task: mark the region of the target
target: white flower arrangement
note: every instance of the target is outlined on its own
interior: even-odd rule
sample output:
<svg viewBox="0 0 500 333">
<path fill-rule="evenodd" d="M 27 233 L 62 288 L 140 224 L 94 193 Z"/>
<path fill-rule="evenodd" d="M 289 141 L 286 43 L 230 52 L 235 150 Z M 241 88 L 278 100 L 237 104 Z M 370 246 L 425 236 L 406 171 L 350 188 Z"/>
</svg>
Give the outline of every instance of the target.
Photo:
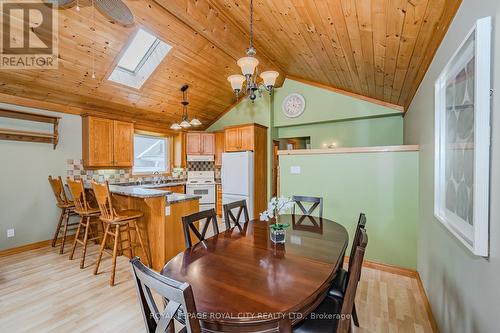
<svg viewBox="0 0 500 333">
<path fill-rule="evenodd" d="M 284 214 L 294 206 L 294 202 L 291 198 L 287 197 L 273 197 L 270 201 L 268 205 L 268 209 L 260 214 L 260 221 L 269 221 L 269 219 L 276 217 L 280 215 Z"/>
</svg>

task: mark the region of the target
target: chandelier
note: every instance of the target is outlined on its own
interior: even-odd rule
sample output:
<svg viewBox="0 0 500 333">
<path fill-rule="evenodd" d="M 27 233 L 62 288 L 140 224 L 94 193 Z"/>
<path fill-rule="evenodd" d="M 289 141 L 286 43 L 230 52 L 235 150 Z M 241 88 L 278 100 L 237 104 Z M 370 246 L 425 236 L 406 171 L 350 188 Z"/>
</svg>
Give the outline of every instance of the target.
<svg viewBox="0 0 500 333">
<path fill-rule="evenodd" d="M 182 118 L 180 123 L 173 123 L 170 128 L 170 129 L 175 130 L 185 129 L 190 127 L 193 126 L 199 126 L 202 124 L 198 119 L 194 118 L 190 121 L 189 122 L 187 107 L 189 103 L 187 99 L 187 91 L 189 86 L 188 85 L 184 85 L 181 87 L 181 91 L 183 96 L 181 103 L 182 107 Z"/>
<path fill-rule="evenodd" d="M 259 61 L 255 58 L 256 50 L 253 46 L 253 0 L 250 0 L 250 45 L 248 49 L 246 49 L 246 57 L 240 58 L 237 62 L 237 64 L 241 69 L 243 75 L 239 74 L 231 75 L 227 78 L 238 100 L 242 89 L 247 96 L 254 102 L 257 96 L 256 91 L 261 95 L 263 91 L 268 91 L 271 95 L 277 78 L 280 74 L 276 71 L 264 71 L 259 75 L 263 82 L 258 83 L 257 78 L 258 72 L 257 68 Z M 242 87 L 246 81 L 246 88 Z"/>
</svg>

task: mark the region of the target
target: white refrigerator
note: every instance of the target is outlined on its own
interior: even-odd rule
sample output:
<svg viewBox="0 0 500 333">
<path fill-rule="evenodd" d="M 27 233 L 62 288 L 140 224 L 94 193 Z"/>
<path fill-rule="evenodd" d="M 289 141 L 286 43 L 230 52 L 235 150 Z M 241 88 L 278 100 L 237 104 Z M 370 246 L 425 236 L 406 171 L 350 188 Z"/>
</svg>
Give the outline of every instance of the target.
<svg viewBox="0 0 500 333">
<path fill-rule="evenodd" d="M 245 151 L 243 152 L 231 152 L 222 154 L 222 167 L 221 171 L 222 189 L 222 202 L 225 204 L 241 200 L 246 200 L 250 219 L 253 219 L 253 207 L 254 197 L 253 199 L 254 188 L 253 151 Z"/>
</svg>

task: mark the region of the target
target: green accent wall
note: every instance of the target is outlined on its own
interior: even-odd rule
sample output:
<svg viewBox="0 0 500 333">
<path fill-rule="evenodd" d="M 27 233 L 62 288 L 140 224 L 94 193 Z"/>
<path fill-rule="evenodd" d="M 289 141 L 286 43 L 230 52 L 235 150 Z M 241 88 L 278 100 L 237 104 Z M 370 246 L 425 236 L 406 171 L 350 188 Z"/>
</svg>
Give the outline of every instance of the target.
<svg viewBox="0 0 500 333">
<path fill-rule="evenodd" d="M 261 99 L 257 99 L 253 104 L 250 100 L 246 99 L 241 102 L 225 114 L 207 129 L 209 131 L 216 131 L 224 129 L 227 126 L 249 123 L 257 123 L 265 126 L 270 127 L 271 116 L 270 99 L 269 95 L 265 94 Z"/>
<path fill-rule="evenodd" d="M 300 125 L 298 126 L 281 127 L 277 128 L 277 138 L 311 137 L 311 148 L 325 148 L 334 143 L 338 147 L 353 147 L 372 146 L 399 145 L 403 143 L 403 117 L 399 115 L 395 116 L 365 119 L 358 119 L 354 120 Z"/>
<path fill-rule="evenodd" d="M 297 195 L 318 196 L 324 197 L 324 217 L 331 219 L 345 226 L 349 232 L 351 241 L 355 229 L 359 213 L 364 212 L 367 217 L 367 229 L 369 240 L 366 259 L 416 270 L 416 247 L 418 196 L 418 152 L 385 152 L 383 153 L 363 153 L 308 155 L 288 155 L 280 156 L 280 194 L 287 196 Z M 300 166 L 301 174 L 290 174 L 291 166 Z"/>
<path fill-rule="evenodd" d="M 290 79 L 286 79 L 282 87 L 275 90 L 274 99 L 274 106 L 276 111 L 274 114 L 274 125 L 278 127 L 307 124 L 312 123 L 327 122 L 377 116 L 398 115 L 402 114 L 397 110 L 331 91 L 309 85 L 296 81 Z M 305 99 L 305 109 L 303 114 L 296 118 L 289 118 L 284 115 L 282 111 L 282 102 L 290 93 L 299 93 L 303 95 Z"/>
</svg>

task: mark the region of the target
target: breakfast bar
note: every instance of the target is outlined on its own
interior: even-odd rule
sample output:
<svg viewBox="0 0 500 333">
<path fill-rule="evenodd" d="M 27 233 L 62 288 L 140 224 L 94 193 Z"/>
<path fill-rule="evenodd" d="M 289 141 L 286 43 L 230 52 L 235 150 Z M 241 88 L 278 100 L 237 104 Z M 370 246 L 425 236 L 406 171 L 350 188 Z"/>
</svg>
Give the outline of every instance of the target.
<svg viewBox="0 0 500 333">
<path fill-rule="evenodd" d="M 123 210 L 132 209 L 141 211 L 144 215 L 138 221 L 139 231 L 145 244 L 146 249 L 150 252 L 148 257 L 151 259 L 151 268 L 159 272 L 166 262 L 185 249 L 181 217 L 199 211 L 199 196 L 182 194 L 155 188 L 147 188 L 152 186 L 130 185 L 131 186 L 116 185 L 110 185 L 109 189 L 112 194 L 113 204 L 118 210 Z M 128 235 L 121 233 L 122 245 L 125 249 L 128 245 Z M 138 247 L 134 255 L 142 257 L 145 256 Z M 132 230 L 131 235 L 132 242 L 135 242 L 136 236 Z M 130 257 L 129 251 L 125 251 L 124 255 Z"/>
</svg>

